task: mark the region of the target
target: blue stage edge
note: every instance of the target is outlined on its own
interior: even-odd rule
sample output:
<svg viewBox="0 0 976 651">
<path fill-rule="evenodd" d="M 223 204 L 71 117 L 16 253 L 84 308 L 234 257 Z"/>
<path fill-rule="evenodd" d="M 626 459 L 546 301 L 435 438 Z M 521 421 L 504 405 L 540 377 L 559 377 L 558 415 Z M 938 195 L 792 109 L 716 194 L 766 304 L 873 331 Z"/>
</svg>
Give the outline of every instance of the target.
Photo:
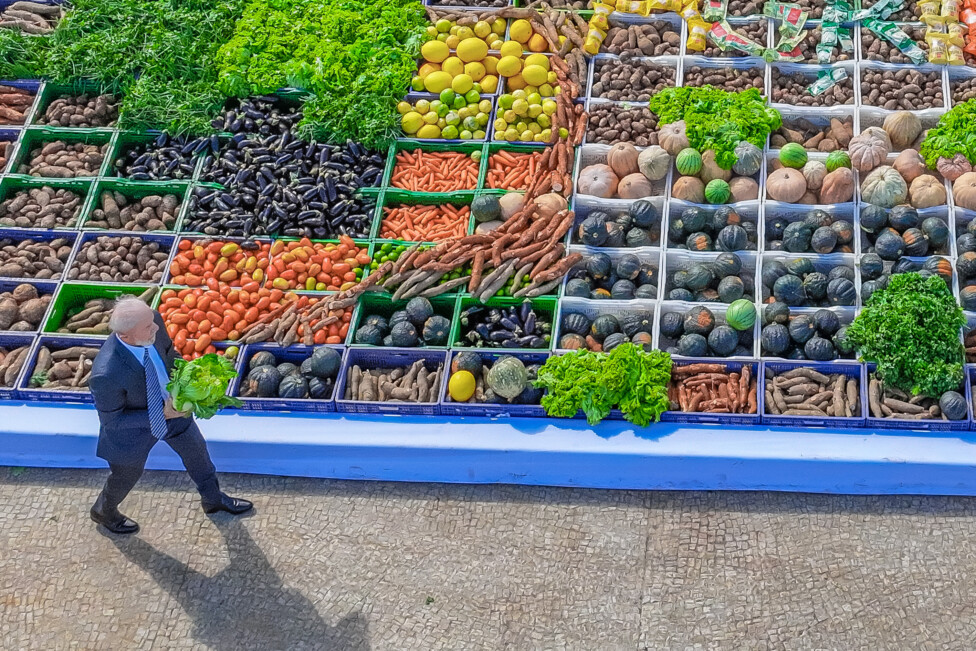
<svg viewBox="0 0 976 651">
<path fill-rule="evenodd" d="M 298 413 L 268 415 L 231 413 L 200 423 L 219 471 L 324 478 L 420 482 L 491 483 L 622 489 L 690 490 L 764 490 L 854 494 L 909 494 L 976 495 L 976 432 L 945 432 L 848 430 L 774 427 L 695 426 L 663 422 L 643 429 L 612 420 L 590 428 L 585 421 L 520 418 L 375 417 Z M 100 468 L 106 463 L 94 456 L 98 422 L 93 408 L 80 406 L 38 406 L 6 403 L 4 410 L 4 431 L 0 436 L 0 465 L 37 467 Z M 148 469 L 180 470 L 180 460 L 163 444 L 150 455 Z"/>
</svg>

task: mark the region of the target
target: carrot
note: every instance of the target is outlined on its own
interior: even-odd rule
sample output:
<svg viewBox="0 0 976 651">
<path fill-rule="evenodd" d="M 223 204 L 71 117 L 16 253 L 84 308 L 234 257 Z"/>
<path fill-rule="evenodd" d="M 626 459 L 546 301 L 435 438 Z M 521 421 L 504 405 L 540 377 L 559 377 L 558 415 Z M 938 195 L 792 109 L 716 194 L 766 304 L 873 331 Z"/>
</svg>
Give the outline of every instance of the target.
<svg viewBox="0 0 976 651">
<path fill-rule="evenodd" d="M 437 241 L 454 237 L 461 237 L 466 234 L 471 209 L 467 206 L 456 208 L 447 203 L 439 206 L 416 205 L 416 206 L 403 205 L 391 208 L 384 208 L 384 217 L 381 226 L 380 237 L 388 239 L 398 239 L 408 241 Z"/>
<path fill-rule="evenodd" d="M 486 183 L 488 188 L 512 190 L 524 190 L 528 188 L 530 180 L 535 178 L 537 168 L 540 164 L 543 154 L 542 152 L 508 152 L 504 150 L 499 150 L 489 156 Z"/>
<path fill-rule="evenodd" d="M 413 151 L 400 151 L 396 157 L 396 163 L 391 178 L 391 186 L 417 192 L 447 192 L 477 188 L 479 165 L 466 154 L 458 152 L 429 152 L 418 149 Z"/>
</svg>

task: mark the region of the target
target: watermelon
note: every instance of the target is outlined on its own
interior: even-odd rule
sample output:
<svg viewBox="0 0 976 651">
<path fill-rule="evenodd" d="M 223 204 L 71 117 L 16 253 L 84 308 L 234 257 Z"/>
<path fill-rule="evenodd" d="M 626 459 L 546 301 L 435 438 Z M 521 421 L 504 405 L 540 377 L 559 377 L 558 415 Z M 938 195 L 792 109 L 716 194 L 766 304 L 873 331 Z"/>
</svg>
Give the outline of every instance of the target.
<svg viewBox="0 0 976 651">
<path fill-rule="evenodd" d="M 795 143 L 789 143 L 780 148 L 779 159 L 786 167 L 798 169 L 802 168 L 808 162 L 808 156 L 806 150 L 802 145 Z"/>
<path fill-rule="evenodd" d="M 754 304 L 750 301 L 746 299 L 738 299 L 729 305 L 726 316 L 726 321 L 729 326 L 738 331 L 750 330 L 756 322 L 756 312 Z"/>
<path fill-rule="evenodd" d="M 680 151 L 675 160 L 677 170 L 681 175 L 688 176 L 696 175 L 700 170 L 702 166 L 702 155 L 696 150 L 689 147 Z"/>
<path fill-rule="evenodd" d="M 852 166 L 849 155 L 844 151 L 839 150 L 829 153 L 825 162 L 825 166 L 828 172 L 832 172 L 840 168 L 851 168 Z"/>
<path fill-rule="evenodd" d="M 713 179 L 705 186 L 705 198 L 708 203 L 713 204 L 725 204 L 731 199 L 731 192 L 729 184 L 725 181 L 721 179 Z"/>
</svg>

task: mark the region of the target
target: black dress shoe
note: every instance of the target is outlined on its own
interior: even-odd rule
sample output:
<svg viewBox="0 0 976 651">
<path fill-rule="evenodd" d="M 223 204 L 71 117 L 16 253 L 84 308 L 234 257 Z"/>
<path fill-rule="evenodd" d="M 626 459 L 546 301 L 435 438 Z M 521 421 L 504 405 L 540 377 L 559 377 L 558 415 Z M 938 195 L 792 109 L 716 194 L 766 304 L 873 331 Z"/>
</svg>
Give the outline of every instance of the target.
<svg viewBox="0 0 976 651">
<path fill-rule="evenodd" d="M 122 535 L 134 534 L 139 531 L 139 525 L 134 521 L 120 513 L 114 518 L 107 517 L 93 507 L 90 511 L 90 517 L 96 523 L 104 527 L 112 533 Z"/>
<path fill-rule="evenodd" d="M 247 500 L 231 497 L 225 494 L 221 494 L 220 501 L 216 503 L 202 502 L 203 509 L 208 515 L 222 511 L 237 515 L 247 512 L 253 508 L 253 503 Z"/>
</svg>

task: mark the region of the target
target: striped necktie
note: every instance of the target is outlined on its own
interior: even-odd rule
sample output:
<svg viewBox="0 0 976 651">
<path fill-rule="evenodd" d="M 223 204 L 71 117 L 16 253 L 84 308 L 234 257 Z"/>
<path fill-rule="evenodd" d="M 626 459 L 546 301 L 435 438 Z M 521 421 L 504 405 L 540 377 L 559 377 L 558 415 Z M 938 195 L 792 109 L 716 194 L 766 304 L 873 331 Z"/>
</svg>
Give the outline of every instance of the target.
<svg viewBox="0 0 976 651">
<path fill-rule="evenodd" d="M 151 433 L 156 439 L 161 440 L 166 436 L 168 430 L 164 410 L 163 398 L 156 371 L 150 355 L 148 346 L 144 351 L 143 363 L 146 379 L 147 404 Z"/>
</svg>

